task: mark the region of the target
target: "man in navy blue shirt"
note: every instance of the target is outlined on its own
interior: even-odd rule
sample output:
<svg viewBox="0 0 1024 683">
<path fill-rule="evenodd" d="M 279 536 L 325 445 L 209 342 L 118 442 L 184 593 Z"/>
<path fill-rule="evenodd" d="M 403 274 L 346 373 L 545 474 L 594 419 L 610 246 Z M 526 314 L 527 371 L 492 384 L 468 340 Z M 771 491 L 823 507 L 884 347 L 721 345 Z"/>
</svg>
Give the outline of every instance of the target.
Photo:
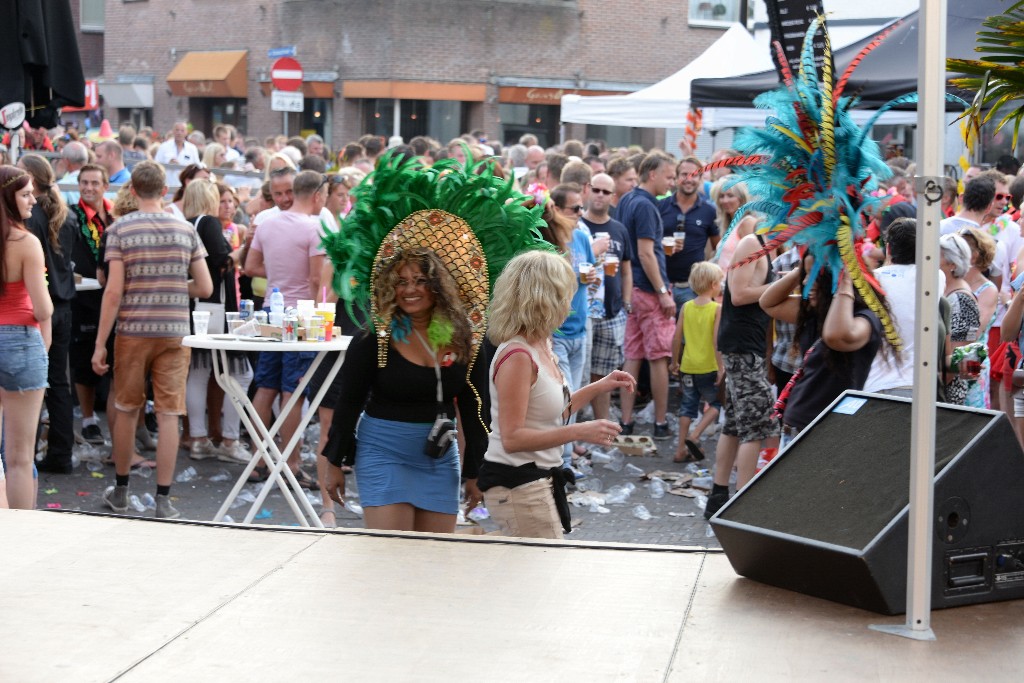
<svg viewBox="0 0 1024 683">
<path fill-rule="evenodd" d="M 719 226 L 715 223 L 717 213 L 713 204 L 700 195 L 702 162 L 695 157 L 685 157 L 676 168 L 676 193 L 659 201 L 659 211 L 663 221 L 665 237 L 673 237 L 675 233 L 685 233 L 685 238 L 681 246 L 677 239 L 674 253 L 666 258 L 666 268 L 678 312 L 687 301 L 697 297 L 688 284 L 689 273 L 694 264 L 705 259 L 705 251 L 709 241 L 712 249 L 716 248 L 720 240 Z"/>
<path fill-rule="evenodd" d="M 627 229 L 637 265 L 633 270 L 632 311 L 627 315 L 624 370 L 636 377 L 644 359 L 649 362 L 651 387 L 655 408 L 654 439 L 667 439 L 672 435 L 666 419 L 668 395 L 668 364 L 675 327 L 676 306 L 670 287 L 662 241 L 665 233 L 656 197 L 672 190 L 675 177 L 675 159 L 662 151 L 656 150 L 647 155 L 639 166 L 640 185 L 620 199 L 616 217 Z M 621 396 L 623 434 L 632 434 L 634 395 L 626 393 Z"/>
</svg>

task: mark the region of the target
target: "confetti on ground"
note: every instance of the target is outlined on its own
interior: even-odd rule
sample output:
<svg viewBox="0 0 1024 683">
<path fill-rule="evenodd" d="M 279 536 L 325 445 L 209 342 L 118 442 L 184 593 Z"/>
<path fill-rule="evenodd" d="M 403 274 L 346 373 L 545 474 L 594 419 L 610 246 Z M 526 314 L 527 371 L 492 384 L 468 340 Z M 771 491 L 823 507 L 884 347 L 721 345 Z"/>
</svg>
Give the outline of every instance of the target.
<svg viewBox="0 0 1024 683">
<path fill-rule="evenodd" d="M 47 509 L 61 509 L 62 507 L 60 503 L 47 503 L 46 505 Z"/>
<path fill-rule="evenodd" d="M 264 519 L 268 519 L 272 517 L 272 512 L 264 507 L 257 515 L 255 515 L 254 519 L 259 520 Z"/>
<path fill-rule="evenodd" d="M 53 495 L 59 492 L 57 488 L 49 488 L 44 490 L 45 495 Z"/>
<path fill-rule="evenodd" d="M 82 497 L 86 497 L 92 494 L 89 493 L 91 492 L 85 491 L 77 491 L 77 496 Z"/>
<path fill-rule="evenodd" d="M 105 478 L 104 474 L 100 472 L 91 472 L 91 476 L 94 478 L 101 479 Z"/>
</svg>

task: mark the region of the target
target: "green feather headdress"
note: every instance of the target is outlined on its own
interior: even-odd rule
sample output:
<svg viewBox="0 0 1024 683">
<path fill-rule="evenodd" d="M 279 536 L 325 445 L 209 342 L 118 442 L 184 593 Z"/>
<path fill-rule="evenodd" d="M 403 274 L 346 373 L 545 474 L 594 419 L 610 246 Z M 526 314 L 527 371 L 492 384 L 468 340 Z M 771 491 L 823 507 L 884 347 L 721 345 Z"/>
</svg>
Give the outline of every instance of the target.
<svg viewBox="0 0 1024 683">
<path fill-rule="evenodd" d="M 484 337 L 491 288 L 508 261 L 523 251 L 550 247 L 543 239 L 538 228 L 544 225 L 541 207 L 528 208 L 524 203 L 532 198 L 513 189 L 513 181 L 495 176 L 490 161 L 464 166 L 452 159 L 442 160 L 427 168 L 414 158 L 391 154 L 382 157 L 374 171 L 353 191 L 354 205 L 337 232 L 327 232 L 322 244 L 334 266 L 334 288 L 351 316 L 357 311 L 373 325 L 379 344 L 378 363 L 383 365 L 391 332 L 391 324 L 376 309 L 372 295 L 375 279 L 380 267 L 407 248 L 429 247 L 441 258 L 456 281 L 472 332 L 474 358 Z"/>
</svg>

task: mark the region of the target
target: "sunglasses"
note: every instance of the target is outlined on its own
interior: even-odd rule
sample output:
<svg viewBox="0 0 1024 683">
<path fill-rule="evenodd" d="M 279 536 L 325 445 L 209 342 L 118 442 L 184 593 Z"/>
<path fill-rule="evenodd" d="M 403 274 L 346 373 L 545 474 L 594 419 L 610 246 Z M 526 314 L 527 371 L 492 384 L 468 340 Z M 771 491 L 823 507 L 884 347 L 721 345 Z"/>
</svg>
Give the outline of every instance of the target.
<svg viewBox="0 0 1024 683">
<path fill-rule="evenodd" d="M 1012 199 L 1011 195 L 1002 193 L 996 193 L 994 197 L 996 201 L 1011 201 Z"/>
<path fill-rule="evenodd" d="M 577 214 L 582 213 L 584 207 L 580 204 L 579 204 L 569 207 L 565 207 L 569 210 Z"/>
<path fill-rule="evenodd" d="M 613 190 L 602 189 L 602 188 L 591 187 L 592 192 L 603 195 L 609 195 L 613 194 Z"/>
</svg>

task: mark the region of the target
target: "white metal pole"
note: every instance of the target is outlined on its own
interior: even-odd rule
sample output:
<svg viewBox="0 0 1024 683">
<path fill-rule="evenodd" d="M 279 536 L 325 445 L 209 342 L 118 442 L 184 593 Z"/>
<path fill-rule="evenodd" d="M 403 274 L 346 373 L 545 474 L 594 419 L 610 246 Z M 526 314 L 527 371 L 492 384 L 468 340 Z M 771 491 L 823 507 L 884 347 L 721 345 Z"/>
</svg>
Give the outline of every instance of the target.
<svg viewBox="0 0 1024 683">
<path fill-rule="evenodd" d="M 937 368 L 935 351 L 937 347 L 938 297 L 939 224 L 942 217 L 941 209 L 945 114 L 946 0 L 922 0 L 920 5 L 918 68 L 920 75 L 916 150 L 918 175 L 915 180 L 918 200 L 917 220 L 916 267 L 917 284 L 913 404 L 912 409 L 906 620 L 903 626 L 871 626 L 878 630 L 919 640 L 935 640 L 930 624 L 932 573 L 932 533 L 933 529 L 936 397 Z"/>
<path fill-rule="evenodd" d="M 393 101 L 393 129 L 392 136 L 401 136 L 401 100 L 396 97 Z"/>
</svg>

